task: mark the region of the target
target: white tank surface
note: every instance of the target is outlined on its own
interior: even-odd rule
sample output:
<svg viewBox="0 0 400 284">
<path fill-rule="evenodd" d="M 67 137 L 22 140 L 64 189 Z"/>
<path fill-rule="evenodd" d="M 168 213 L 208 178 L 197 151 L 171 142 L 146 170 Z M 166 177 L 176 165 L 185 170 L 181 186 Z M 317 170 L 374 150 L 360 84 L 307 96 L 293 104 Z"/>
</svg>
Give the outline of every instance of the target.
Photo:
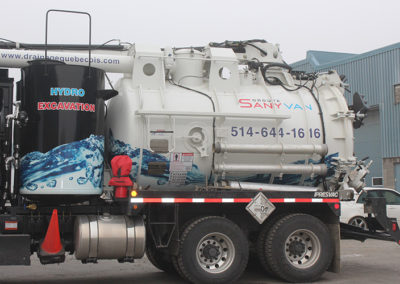
<svg viewBox="0 0 400 284">
<path fill-rule="evenodd" d="M 322 187 L 324 179 L 334 176 L 335 161 L 354 165 L 353 148 L 353 112 L 349 110 L 343 95 L 343 85 L 336 71 L 320 74 L 301 74 L 294 71 L 282 60 L 278 46 L 260 40 L 256 41 L 212 43 L 204 47 L 175 49 L 171 48 L 162 49 L 137 45 L 131 50 L 134 58 L 132 74 L 127 74 L 115 85 L 120 94 L 112 99 L 108 105 L 107 126 L 110 156 L 126 154 L 133 159 L 133 169 L 131 175 L 140 186 L 155 189 L 167 189 L 188 190 L 214 185 L 221 181 L 253 182 L 267 184 L 303 185 Z"/>
</svg>

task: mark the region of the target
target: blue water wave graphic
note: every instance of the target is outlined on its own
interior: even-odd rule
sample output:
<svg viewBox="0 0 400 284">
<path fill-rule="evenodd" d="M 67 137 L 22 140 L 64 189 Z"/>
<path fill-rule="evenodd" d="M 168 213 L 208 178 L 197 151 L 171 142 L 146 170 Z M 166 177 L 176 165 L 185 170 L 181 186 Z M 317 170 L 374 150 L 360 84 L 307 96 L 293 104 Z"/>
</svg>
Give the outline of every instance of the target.
<svg viewBox="0 0 400 284">
<path fill-rule="evenodd" d="M 110 129 L 110 147 L 112 154 L 111 158 L 117 155 L 128 155 L 132 160 L 133 167 L 130 175 L 132 179 L 135 179 L 138 172 L 140 153 L 140 148 L 132 148 L 132 146 L 114 138 Z M 143 175 L 150 176 L 148 172 L 148 162 L 166 162 L 166 173 L 157 176 L 151 175 L 151 177 L 157 177 L 157 185 L 163 185 L 168 183 L 169 175 L 169 171 L 168 171 L 170 162 L 166 157 L 149 151 L 143 148 L 143 157 L 141 173 Z M 226 180 L 264 183 L 270 183 L 271 175 L 269 174 L 258 174 L 253 176 L 243 177 L 239 177 L 227 176 Z M 300 185 L 302 176 L 298 174 L 285 174 L 281 177 L 274 177 L 273 184 Z M 192 171 L 187 173 L 186 184 L 197 183 L 205 183 L 205 175 L 200 172 L 194 163 Z M 338 152 L 325 156 L 324 162 L 327 166 L 328 170 L 326 177 L 331 177 L 334 173 L 334 166 L 332 163 L 337 156 L 338 158 Z M 309 186 L 316 186 L 316 183 L 319 183 L 320 176 L 317 176 L 305 179 L 302 185 Z M 309 159 L 307 164 L 321 164 L 320 160 Z M 293 163 L 294 164 L 305 164 L 306 160 L 300 160 Z"/>
<path fill-rule="evenodd" d="M 78 194 L 81 187 L 85 189 L 92 188 L 96 189 L 102 187 L 103 176 L 104 136 L 92 135 L 89 138 L 59 146 L 45 153 L 42 153 L 37 151 L 29 153 L 21 159 L 21 177 L 22 187 L 30 191 L 34 191 L 39 188 L 44 188 L 43 184 L 45 184 L 45 188 L 55 189 L 59 186 L 75 187 Z"/>
<path fill-rule="evenodd" d="M 169 173 L 170 162 L 168 158 L 164 156 L 150 151 L 146 149 L 143 149 L 143 157 L 141 167 L 141 175 L 156 178 L 158 185 L 163 185 L 168 183 L 170 172 Z M 110 139 L 110 144 L 111 158 L 118 155 L 127 155 L 131 158 L 132 162 L 132 168 L 130 176 L 132 179 L 136 180 L 139 166 L 140 152 L 140 148 L 134 148 L 129 144 L 114 138 L 112 133 L 110 129 L 109 135 Z M 205 179 L 205 175 L 201 172 L 196 164 L 192 164 L 192 171 L 188 172 L 187 173 L 185 184 L 204 183 Z M 148 165 L 152 162 L 166 162 L 166 169 L 164 173 L 159 175 L 149 174 L 149 170 Z"/>
</svg>

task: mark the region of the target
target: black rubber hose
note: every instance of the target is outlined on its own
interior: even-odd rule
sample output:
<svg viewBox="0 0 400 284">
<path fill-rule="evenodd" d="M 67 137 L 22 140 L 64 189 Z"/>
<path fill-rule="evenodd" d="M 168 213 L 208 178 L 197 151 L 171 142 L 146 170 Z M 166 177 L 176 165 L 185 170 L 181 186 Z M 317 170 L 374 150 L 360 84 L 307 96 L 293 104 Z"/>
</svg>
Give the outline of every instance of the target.
<svg viewBox="0 0 400 284">
<path fill-rule="evenodd" d="M 68 50 L 88 50 L 90 46 L 86 45 L 72 44 L 49 44 L 48 47 L 49 50 L 61 50 L 59 49 Z M 122 45 L 92 45 L 91 48 L 93 50 L 98 49 L 107 50 L 122 51 L 126 49 L 126 47 Z M 45 44 L 38 44 L 20 43 L 18 48 L 30 49 L 41 50 L 45 48 Z M 14 43 L 10 41 L 6 42 L 4 41 L 0 41 L 0 49 L 13 49 L 17 48 L 17 43 Z"/>
<path fill-rule="evenodd" d="M 280 67 L 286 69 L 290 72 L 291 72 L 293 68 L 289 65 L 285 63 L 283 63 L 273 62 L 269 63 L 261 62 L 265 64 L 262 68 L 263 74 L 263 76 L 268 69 L 272 67 Z"/>
<path fill-rule="evenodd" d="M 274 78 L 277 80 L 270 80 L 266 75 L 267 70 L 272 67 L 278 67 L 286 69 L 290 72 L 292 71 L 292 67 L 289 65 L 285 63 L 278 63 L 272 62 L 274 63 L 267 63 L 262 67 L 261 68 L 261 72 L 265 82 L 266 82 L 271 85 L 279 85 L 283 86 L 283 84 L 281 80 L 278 79 L 280 78 Z"/>
</svg>

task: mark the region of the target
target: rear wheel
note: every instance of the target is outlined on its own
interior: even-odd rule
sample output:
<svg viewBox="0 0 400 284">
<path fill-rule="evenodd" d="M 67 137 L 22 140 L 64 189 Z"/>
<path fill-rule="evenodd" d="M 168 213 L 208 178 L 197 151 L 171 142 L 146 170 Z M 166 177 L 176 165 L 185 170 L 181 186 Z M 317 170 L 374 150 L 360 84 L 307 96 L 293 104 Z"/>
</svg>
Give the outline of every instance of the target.
<svg viewBox="0 0 400 284">
<path fill-rule="evenodd" d="M 273 225 L 266 236 L 264 247 L 264 253 L 270 269 L 277 276 L 289 282 L 309 282 L 316 281 L 326 271 L 332 260 L 333 254 L 333 247 L 331 238 L 327 226 L 314 216 L 303 214 L 292 214 L 282 218 Z"/>
<path fill-rule="evenodd" d="M 274 274 L 268 261 L 265 253 L 264 249 L 266 242 L 267 236 L 272 226 L 280 219 L 285 215 L 280 214 L 282 215 L 276 215 L 269 218 L 265 221 L 261 230 L 258 236 L 256 246 L 257 250 L 257 256 L 258 260 L 262 267 L 269 275 L 274 276 Z"/>
<path fill-rule="evenodd" d="M 239 227 L 231 221 L 221 217 L 213 216 L 201 218 L 191 223 L 183 232 L 181 236 L 181 241 L 177 258 L 177 263 L 181 272 L 187 280 L 193 283 L 231 283 L 238 279 L 242 274 L 246 267 L 249 252 L 247 238 Z"/>
</svg>

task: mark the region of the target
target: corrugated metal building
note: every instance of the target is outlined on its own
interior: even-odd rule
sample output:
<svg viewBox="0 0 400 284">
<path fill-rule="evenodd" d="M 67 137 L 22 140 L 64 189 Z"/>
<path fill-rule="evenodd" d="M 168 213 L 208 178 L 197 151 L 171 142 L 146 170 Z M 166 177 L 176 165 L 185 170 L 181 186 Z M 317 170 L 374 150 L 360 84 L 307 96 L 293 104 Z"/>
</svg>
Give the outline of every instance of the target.
<svg viewBox="0 0 400 284">
<path fill-rule="evenodd" d="M 308 72 L 326 71 L 334 69 L 340 74 L 345 75 L 351 91 L 345 94 L 347 101 L 351 106 L 353 93 L 358 92 L 366 97 L 370 109 L 362 127 L 355 130 L 355 153 L 357 157 L 362 158 L 368 156 L 375 161 L 370 169 L 371 173 L 366 177 L 367 186 L 377 186 L 381 184 L 386 187 L 395 188 L 400 192 L 400 42 L 383 48 L 360 54 L 354 54 L 318 51 L 308 51 L 306 59 L 293 63 L 294 70 L 300 70 Z"/>
</svg>

